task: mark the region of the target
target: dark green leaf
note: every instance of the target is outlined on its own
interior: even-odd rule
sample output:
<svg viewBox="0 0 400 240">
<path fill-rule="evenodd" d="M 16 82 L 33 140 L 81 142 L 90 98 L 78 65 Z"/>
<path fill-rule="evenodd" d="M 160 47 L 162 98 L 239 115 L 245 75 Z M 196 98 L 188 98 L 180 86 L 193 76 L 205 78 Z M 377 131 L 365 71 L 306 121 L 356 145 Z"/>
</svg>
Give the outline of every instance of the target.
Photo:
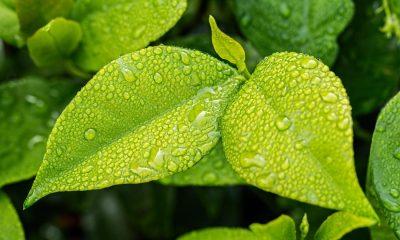
<svg viewBox="0 0 400 240">
<path fill-rule="evenodd" d="M 0 240 L 24 240 L 24 234 L 22 226 L 17 214 L 12 204 L 8 198 L 4 193 L 0 191 L 0 208 L 1 212 L 0 217 Z"/>
</svg>

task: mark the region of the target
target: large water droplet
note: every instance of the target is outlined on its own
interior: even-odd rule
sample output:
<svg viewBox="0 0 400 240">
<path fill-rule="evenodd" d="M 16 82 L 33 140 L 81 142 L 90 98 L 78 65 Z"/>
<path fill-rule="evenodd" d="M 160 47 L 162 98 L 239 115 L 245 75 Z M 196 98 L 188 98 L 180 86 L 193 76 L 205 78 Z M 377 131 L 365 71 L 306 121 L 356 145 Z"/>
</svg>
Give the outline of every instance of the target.
<svg viewBox="0 0 400 240">
<path fill-rule="evenodd" d="M 310 69 L 312 69 L 316 67 L 318 63 L 317 62 L 317 61 L 311 58 L 305 58 L 301 61 L 303 62 L 301 63 L 303 68 Z"/>
<path fill-rule="evenodd" d="M 90 141 L 94 139 L 96 135 L 96 131 L 94 129 L 90 128 L 86 130 L 84 134 L 85 139 L 89 140 Z"/>
<path fill-rule="evenodd" d="M 264 157 L 259 154 L 252 152 L 244 152 L 241 156 L 241 164 L 242 166 L 247 168 L 252 167 L 264 167 L 266 163 Z"/>
<path fill-rule="evenodd" d="M 398 198 L 399 196 L 399 191 L 396 189 L 392 188 L 391 190 L 390 188 L 390 195 L 394 198 Z"/>
<path fill-rule="evenodd" d="M 320 95 L 323 101 L 327 102 L 328 103 L 334 103 L 338 100 L 338 96 L 335 94 L 331 92 L 324 92 L 326 93 L 321 93 Z"/>
<path fill-rule="evenodd" d="M 163 151 L 160 149 L 156 148 L 152 148 L 148 157 L 148 164 L 154 168 L 156 169 L 160 169 L 163 167 L 164 161 L 164 151 Z"/>
<path fill-rule="evenodd" d="M 153 78 L 155 82 L 155 83 L 159 84 L 162 83 L 163 79 L 162 75 L 159 73 L 155 73 L 153 77 Z"/>
<path fill-rule="evenodd" d="M 285 116 L 281 116 L 283 117 L 279 117 L 276 121 L 275 124 L 278 129 L 278 130 L 283 131 L 287 130 L 291 125 L 291 122 L 289 118 Z"/>
<path fill-rule="evenodd" d="M 381 199 L 382 202 L 384 207 L 388 210 L 394 212 L 400 212 L 400 205 L 397 203 L 391 200 L 387 199 Z"/>
<path fill-rule="evenodd" d="M 277 177 L 278 176 L 274 173 L 269 173 L 271 174 L 263 175 L 259 176 L 257 180 L 257 184 L 261 186 L 262 188 L 271 189 L 275 184 Z"/>
<path fill-rule="evenodd" d="M 188 54 L 184 52 L 181 52 L 181 59 L 182 63 L 186 64 L 187 66 L 190 62 L 190 59 Z"/>
</svg>

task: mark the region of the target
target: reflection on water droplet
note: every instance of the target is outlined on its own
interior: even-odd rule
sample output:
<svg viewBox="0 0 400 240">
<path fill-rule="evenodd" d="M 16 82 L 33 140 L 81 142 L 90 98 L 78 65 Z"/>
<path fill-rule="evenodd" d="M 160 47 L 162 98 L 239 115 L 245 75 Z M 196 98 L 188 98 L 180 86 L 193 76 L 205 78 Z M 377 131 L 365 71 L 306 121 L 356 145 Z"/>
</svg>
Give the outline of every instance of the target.
<svg viewBox="0 0 400 240">
<path fill-rule="evenodd" d="M 291 122 L 289 118 L 285 116 L 278 118 L 275 123 L 276 127 L 278 128 L 278 130 L 282 131 L 286 130 L 291 126 Z"/>
<path fill-rule="evenodd" d="M 253 167 L 264 167 L 266 162 L 263 156 L 254 152 L 244 152 L 241 156 L 241 165 L 246 168 Z"/>
<path fill-rule="evenodd" d="M 160 169 L 163 167 L 164 161 L 164 151 L 161 150 L 163 149 L 160 149 L 153 147 L 150 151 L 148 158 L 148 164 L 154 168 L 156 169 Z"/>
<path fill-rule="evenodd" d="M 190 59 L 187 53 L 183 52 L 181 52 L 181 59 L 182 63 L 186 64 L 187 66 L 190 62 Z"/>
<path fill-rule="evenodd" d="M 86 130 L 84 134 L 85 139 L 89 140 L 89 141 L 94 139 L 96 135 L 96 131 L 94 129 L 90 128 Z"/>
<path fill-rule="evenodd" d="M 338 96 L 335 94 L 331 92 L 327 92 L 325 93 L 321 93 L 320 95 L 323 101 L 327 102 L 328 103 L 334 103 L 338 100 Z"/>
<path fill-rule="evenodd" d="M 274 173 L 269 173 L 271 174 L 263 175 L 259 176 L 257 180 L 257 184 L 261 187 L 263 188 L 270 189 L 273 187 L 274 187 L 277 177 L 278 176 Z"/>
<path fill-rule="evenodd" d="M 392 212 L 400 212 L 400 205 L 397 203 L 391 200 L 383 198 L 384 199 L 381 199 L 382 202 L 384 207 L 388 210 Z"/>
<path fill-rule="evenodd" d="M 155 83 L 159 84 L 162 83 L 163 79 L 162 75 L 159 73 L 155 73 L 153 78 L 155 82 Z"/>
<path fill-rule="evenodd" d="M 303 68 L 310 69 L 312 69 L 316 67 L 318 63 L 317 62 L 317 61 L 311 58 L 305 58 L 301 61 L 303 62 L 301 63 Z"/>
<path fill-rule="evenodd" d="M 36 146 L 39 142 L 40 143 L 44 141 L 44 137 L 40 135 L 36 135 L 32 137 L 28 142 L 28 144 L 27 144 L 29 149 L 33 149 L 35 145 Z"/>
</svg>

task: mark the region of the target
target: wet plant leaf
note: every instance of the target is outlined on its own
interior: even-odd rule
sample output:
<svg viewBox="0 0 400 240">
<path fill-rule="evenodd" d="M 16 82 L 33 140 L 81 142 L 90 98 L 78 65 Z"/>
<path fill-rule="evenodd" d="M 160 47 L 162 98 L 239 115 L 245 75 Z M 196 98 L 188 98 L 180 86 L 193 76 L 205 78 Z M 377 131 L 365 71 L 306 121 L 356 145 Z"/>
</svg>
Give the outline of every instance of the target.
<svg viewBox="0 0 400 240">
<path fill-rule="evenodd" d="M 0 207 L 1 211 L 0 218 L 0 240 L 21 240 L 25 239 L 24 236 L 24 232 L 16 211 L 13 206 L 11 202 L 6 195 L 6 194 L 0 191 Z"/>
<path fill-rule="evenodd" d="M 192 185 L 197 186 L 220 186 L 229 185 L 244 184 L 243 180 L 235 173 L 231 166 L 227 161 L 225 155 L 223 151 L 222 142 L 219 142 L 211 151 L 210 153 L 206 155 L 195 165 L 187 170 L 173 175 L 163 179 L 160 181 L 164 184 L 182 186 Z"/>
<path fill-rule="evenodd" d="M 346 234 L 354 230 L 355 229 L 363 227 L 367 227 L 375 224 L 377 222 L 368 218 L 360 217 L 348 212 L 341 211 L 333 214 L 326 219 L 321 225 L 317 231 L 315 235 L 315 240 L 337 240 L 342 238 Z"/>
<path fill-rule="evenodd" d="M 292 199 L 328 208 L 350 211 L 358 215 L 374 219 L 376 215 L 361 189 L 358 183 L 353 161 L 352 122 L 348 98 L 339 78 L 322 63 L 314 58 L 303 54 L 283 52 L 271 55 L 261 62 L 256 68 L 250 79 L 243 87 L 227 110 L 222 122 L 222 129 L 224 150 L 228 160 L 239 175 L 248 182 L 266 191 L 272 192 Z"/>
<path fill-rule="evenodd" d="M 163 178 L 191 167 L 212 149 L 218 141 L 220 136 L 218 123 L 232 94 L 236 93 L 240 84 L 244 79 L 234 69 L 207 55 L 194 51 L 173 47 L 160 46 L 148 48 L 119 58 L 101 69 L 75 97 L 58 119 L 50 135 L 45 156 L 34 183 L 24 206 L 29 206 L 40 198 L 53 192 L 97 189 L 119 184 L 146 182 Z"/>
<path fill-rule="evenodd" d="M 382 110 L 378 118 L 372 140 L 367 177 L 367 189 L 368 195 L 371 201 L 382 221 L 393 229 L 397 237 L 400 238 L 400 218 L 399 214 L 400 210 L 400 170 L 400 147 L 399 142 L 400 130 L 399 125 L 400 117 L 400 94 L 397 94 Z"/>
<path fill-rule="evenodd" d="M 83 37 L 81 45 L 75 56 L 78 66 L 87 71 L 95 71 L 109 62 L 126 53 L 141 49 L 146 46 L 151 42 L 157 39 L 175 25 L 185 10 L 186 6 L 186 0 L 157 1 L 158 0 L 116 0 L 112 1 L 106 0 L 96 0 L 90 1 L 76 0 L 72 14 L 72 18 L 80 23 L 83 31 Z"/>
<path fill-rule="evenodd" d="M 57 18 L 52 20 L 45 26 L 36 31 L 34 35 L 29 38 L 27 43 L 31 58 L 33 59 L 36 65 L 42 67 L 62 64 L 71 54 L 77 47 L 82 37 L 82 31 L 78 22 L 62 18 Z"/>
<path fill-rule="evenodd" d="M 251 0 L 247 1 L 235 0 L 234 5 L 234 13 L 238 21 L 243 34 L 249 39 L 260 53 L 265 56 L 275 52 L 284 51 L 293 51 L 300 52 L 312 55 L 321 59 L 326 64 L 331 66 L 334 62 L 338 49 L 336 41 L 337 36 L 341 33 L 352 17 L 353 11 L 353 4 L 351 0 L 313 0 L 309 1 L 287 0 L 278 1 L 272 0 Z"/>
<path fill-rule="evenodd" d="M 30 178 L 36 173 L 42 161 L 45 149 L 46 140 L 55 120 L 67 102 L 71 98 L 78 88 L 78 84 L 67 81 L 42 79 L 38 77 L 27 77 L 22 79 L 0 84 L 0 134 L 2 137 L 0 139 L 0 186 Z"/>
<path fill-rule="evenodd" d="M 9 44 L 19 47 L 22 47 L 25 43 L 23 38 L 20 32 L 20 26 L 17 14 L 16 13 L 14 7 L 16 6 L 8 4 L 9 3 L 3 0 L 0 0 L 0 14 L 1 18 L 0 25 L 0 38 Z"/>
<path fill-rule="evenodd" d="M 290 217 L 283 215 L 278 218 L 268 223 L 264 224 L 255 223 L 249 226 L 250 230 L 238 228 L 229 228 L 225 227 L 211 228 L 195 231 L 184 235 L 178 238 L 178 240 L 212 240 L 216 239 L 225 240 L 296 240 L 296 230 L 294 221 Z"/>
<path fill-rule="evenodd" d="M 299 227 L 300 233 L 300 240 L 302 240 L 306 239 L 307 236 L 309 231 L 309 224 L 307 214 L 304 214 L 303 218 L 302 219 L 301 223 Z"/>
<path fill-rule="evenodd" d="M 21 31 L 28 37 L 41 27 L 47 24 L 51 20 L 57 17 L 64 17 L 68 16 L 74 4 L 74 0 L 15 0 L 16 9 L 21 27 Z"/>
</svg>

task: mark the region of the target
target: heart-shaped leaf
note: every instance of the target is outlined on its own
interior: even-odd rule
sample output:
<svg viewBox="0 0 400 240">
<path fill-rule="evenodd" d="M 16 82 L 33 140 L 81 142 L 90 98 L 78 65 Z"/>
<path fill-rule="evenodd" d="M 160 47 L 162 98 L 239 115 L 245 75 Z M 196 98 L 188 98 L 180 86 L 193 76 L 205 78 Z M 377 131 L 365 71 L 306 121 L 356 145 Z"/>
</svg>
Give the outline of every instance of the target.
<svg viewBox="0 0 400 240">
<path fill-rule="evenodd" d="M 0 218 L 0 239 L 3 240 L 25 240 L 24 233 L 21 223 L 15 210 L 12 204 L 6 195 L 6 194 L 0 191 L 0 207 L 1 211 Z"/>
<path fill-rule="evenodd" d="M 186 0 L 172 0 L 168 1 L 148 0 L 95 0 L 89 1 L 81 0 L 77 0 L 72 11 L 72 18 L 80 23 L 83 31 L 83 38 L 80 48 L 76 54 L 76 60 L 78 65 L 83 69 L 90 71 L 95 71 L 109 62 L 126 53 L 141 49 L 167 32 L 180 18 L 186 8 Z"/>
<path fill-rule="evenodd" d="M 264 56 L 268 55 L 274 52 L 287 50 L 306 53 L 322 59 L 325 64 L 332 65 L 336 57 L 338 46 L 335 40 L 351 19 L 353 12 L 353 4 L 351 0 L 312 0 L 308 1 L 288 0 L 249 0 L 247 1 L 235 0 L 234 3 L 235 14 L 241 29 L 244 34 L 254 45 L 260 53 Z"/>
<path fill-rule="evenodd" d="M 228 108 L 222 122 L 223 145 L 228 160 L 239 175 L 248 182 L 267 191 L 297 200 L 333 209 L 344 209 L 359 215 L 372 218 L 376 218 L 374 211 L 365 197 L 358 183 L 354 167 L 352 144 L 353 136 L 349 100 L 339 78 L 322 63 L 314 58 L 303 54 L 285 52 L 271 55 L 259 63 L 250 79 L 243 87 L 233 102 Z"/>
<path fill-rule="evenodd" d="M 99 71 L 75 97 L 58 119 L 50 135 L 44 160 L 24 206 L 29 206 L 40 198 L 52 192 L 98 189 L 117 184 L 146 182 L 162 178 L 184 170 L 192 166 L 210 151 L 217 143 L 220 136 L 218 123 L 232 94 L 237 92 L 239 85 L 244 79 L 232 68 L 209 56 L 199 52 L 172 47 L 161 46 L 148 48 L 122 57 L 112 62 Z"/>
<path fill-rule="evenodd" d="M 380 114 L 373 135 L 369 161 L 367 180 L 367 191 L 372 203 L 383 221 L 393 229 L 398 238 L 400 237 L 400 170 L 400 146 L 399 142 L 400 132 L 400 94 L 397 94 L 384 108 Z"/>
<path fill-rule="evenodd" d="M 222 142 L 219 142 L 211 151 L 211 152 L 202 158 L 197 164 L 190 168 L 185 171 L 178 173 L 168 177 L 161 180 L 161 183 L 165 184 L 181 186 L 191 185 L 198 186 L 216 186 L 233 185 L 240 184 L 244 183 L 242 179 L 236 174 L 229 163 L 227 161 L 225 155 L 223 151 Z"/>
<path fill-rule="evenodd" d="M 32 177 L 38 169 L 42 161 L 45 150 L 45 145 L 47 137 L 55 121 L 62 109 L 77 90 L 78 84 L 74 83 L 70 81 L 50 80 L 34 77 L 28 77 L 23 79 L 17 80 L 0 85 L 0 137 L 0 168 L 0 187 L 4 185 L 26 179 Z"/>
<path fill-rule="evenodd" d="M 51 21 L 45 26 L 39 29 L 34 35 L 29 38 L 27 43 L 31 58 L 33 59 L 36 65 L 40 67 L 61 65 L 65 59 L 69 57 L 71 53 L 75 50 L 82 37 L 82 32 L 79 23 L 71 20 L 67 20 L 63 18 L 56 18 Z"/>
</svg>

